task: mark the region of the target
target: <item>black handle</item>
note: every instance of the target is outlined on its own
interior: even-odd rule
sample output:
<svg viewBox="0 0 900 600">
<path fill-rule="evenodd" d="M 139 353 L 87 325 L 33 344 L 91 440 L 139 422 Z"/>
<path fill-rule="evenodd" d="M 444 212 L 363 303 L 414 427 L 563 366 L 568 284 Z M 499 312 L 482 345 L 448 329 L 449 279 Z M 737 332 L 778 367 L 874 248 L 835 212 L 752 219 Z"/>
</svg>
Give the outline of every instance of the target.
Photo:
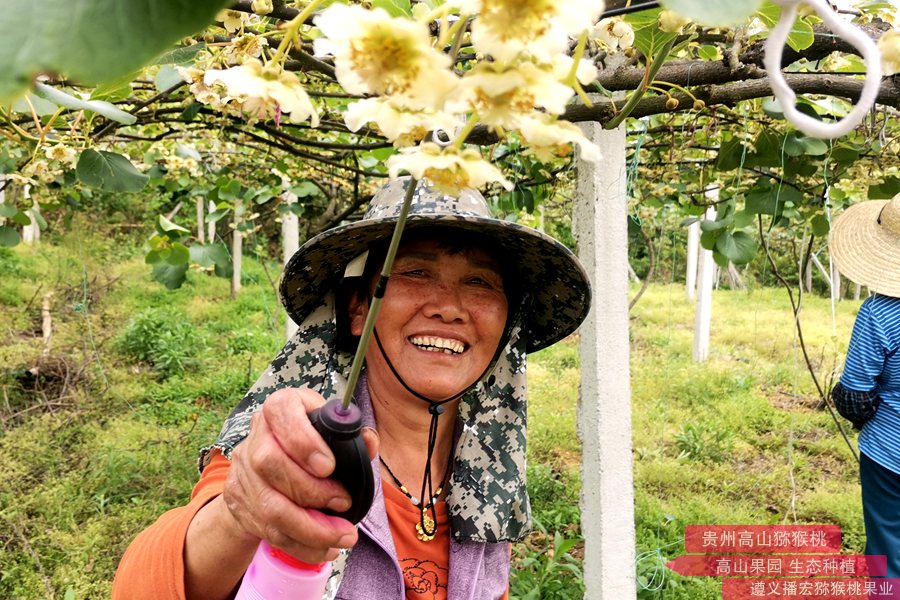
<svg viewBox="0 0 900 600">
<path fill-rule="evenodd" d="M 344 518 L 353 523 L 357 523 L 365 516 L 372 504 L 374 493 L 374 477 L 367 448 L 361 436 L 362 424 L 362 416 L 358 407 L 352 403 L 345 409 L 339 399 L 334 399 L 309 414 L 311 422 L 333 452 L 336 462 L 336 467 L 331 478 L 341 483 L 351 497 L 351 507 L 343 513 L 322 509 L 324 513 Z"/>
</svg>

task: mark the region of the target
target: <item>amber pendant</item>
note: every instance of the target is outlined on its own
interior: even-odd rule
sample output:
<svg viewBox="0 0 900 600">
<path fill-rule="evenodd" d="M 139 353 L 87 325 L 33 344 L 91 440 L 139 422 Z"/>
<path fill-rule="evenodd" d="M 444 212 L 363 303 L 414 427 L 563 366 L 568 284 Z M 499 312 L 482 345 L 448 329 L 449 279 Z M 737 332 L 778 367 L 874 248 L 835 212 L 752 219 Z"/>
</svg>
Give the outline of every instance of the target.
<svg viewBox="0 0 900 600">
<path fill-rule="evenodd" d="M 416 524 L 417 538 L 422 541 L 425 542 L 431 541 L 435 536 L 436 529 L 434 520 L 423 510 L 422 519 Z"/>
</svg>

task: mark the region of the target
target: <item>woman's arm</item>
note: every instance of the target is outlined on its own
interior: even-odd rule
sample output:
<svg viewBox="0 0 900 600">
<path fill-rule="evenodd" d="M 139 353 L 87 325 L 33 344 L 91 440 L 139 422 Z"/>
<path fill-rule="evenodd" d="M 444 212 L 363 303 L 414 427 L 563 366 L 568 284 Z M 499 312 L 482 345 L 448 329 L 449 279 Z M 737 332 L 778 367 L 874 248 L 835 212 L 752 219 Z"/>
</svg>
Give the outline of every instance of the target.
<svg viewBox="0 0 900 600">
<path fill-rule="evenodd" d="M 311 425 L 306 414 L 323 403 L 321 396 L 309 390 L 285 389 L 273 393 L 252 420 L 250 436 L 233 450 L 231 464 L 220 474 L 221 496 L 211 493 L 203 498 L 195 498 L 188 506 L 175 510 L 172 518 L 163 517 L 139 536 L 128 550 L 117 573 L 114 593 L 123 590 L 116 598 L 230 598 L 243 575 L 261 538 L 304 561 L 314 563 L 335 558 L 339 548 L 351 547 L 357 540 L 356 528 L 344 519 L 325 515 L 318 509 L 327 507 L 340 512 L 349 508 L 350 498 L 340 485 L 327 478 L 334 469 L 334 459 L 328 447 Z M 148 595 L 124 594 L 124 586 L 136 591 L 128 581 L 165 580 Z M 177 563 L 172 556 L 173 546 L 182 548 Z M 160 562 L 161 554 L 170 557 Z"/>
</svg>

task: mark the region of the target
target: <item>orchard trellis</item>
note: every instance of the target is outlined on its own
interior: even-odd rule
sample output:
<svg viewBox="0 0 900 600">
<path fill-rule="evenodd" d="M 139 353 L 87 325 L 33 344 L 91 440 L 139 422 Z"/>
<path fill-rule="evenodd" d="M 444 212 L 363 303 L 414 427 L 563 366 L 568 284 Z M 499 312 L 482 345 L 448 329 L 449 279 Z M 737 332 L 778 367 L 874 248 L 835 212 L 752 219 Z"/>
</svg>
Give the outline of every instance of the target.
<svg viewBox="0 0 900 600">
<path fill-rule="evenodd" d="M 839 3 L 840 14 L 881 47 L 886 78 L 873 82 L 876 107 L 846 136 L 826 142 L 796 131 L 783 120 L 787 107 L 774 103 L 762 49 L 784 3 L 744 0 L 718 3 L 678 0 L 663 3 L 589 0 L 459 0 L 371 0 L 371 8 L 330 2 L 237 1 L 226 7 L 220 0 L 133 2 L 48 0 L 36 11 L 29 0 L 9 0 L 0 29 L 0 174 L 0 246 L 19 243 L 22 227 L 57 225 L 68 210 L 91 210 L 92 199 L 106 194 L 165 195 L 197 209 L 195 225 L 180 216 L 159 217 L 146 254 L 155 278 L 172 289 L 182 284 L 192 267 L 232 278 L 237 292 L 242 238 L 276 216 L 284 222 L 284 237 L 308 237 L 357 213 L 380 178 L 406 171 L 452 189 L 465 184 L 483 188 L 500 212 L 549 205 L 573 185 L 572 152 L 596 164 L 602 151 L 590 140 L 636 123 L 629 138 L 631 174 L 625 175 L 625 155 L 604 157 L 617 175 L 605 183 L 618 190 L 605 216 L 651 220 L 662 211 L 700 218 L 713 206 L 715 217 L 700 220 L 700 241 L 720 266 L 748 263 L 758 251 L 757 233 L 784 227 L 798 236 L 825 236 L 831 211 L 861 198 L 891 197 L 900 191 L 896 116 L 900 106 L 898 10 L 891 2 Z M 867 88 L 859 43 L 849 44 L 811 11 L 793 22 L 781 63 L 800 112 L 825 122 L 842 120 Z M 621 594 L 634 584 L 630 573 L 603 592 L 588 580 L 588 596 Z M 603 560 L 587 539 L 586 563 Z M 610 267 L 610 277 L 628 276 L 624 264 Z M 599 220 L 596 226 L 618 232 L 615 222 Z M 618 312 L 623 298 L 604 297 Z M 627 403 L 627 384 L 618 398 Z"/>
</svg>

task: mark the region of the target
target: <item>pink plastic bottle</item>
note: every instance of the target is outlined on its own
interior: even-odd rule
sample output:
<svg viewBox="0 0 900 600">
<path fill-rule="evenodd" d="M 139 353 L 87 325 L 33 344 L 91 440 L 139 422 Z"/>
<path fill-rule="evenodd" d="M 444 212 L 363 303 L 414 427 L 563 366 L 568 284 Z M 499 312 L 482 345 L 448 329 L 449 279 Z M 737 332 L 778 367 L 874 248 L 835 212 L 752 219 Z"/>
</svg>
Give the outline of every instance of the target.
<svg viewBox="0 0 900 600">
<path fill-rule="evenodd" d="M 259 546 L 238 590 L 235 600 L 320 600 L 323 596 L 326 584 L 331 572 L 331 563 L 311 564 L 305 563 L 269 545 L 266 541 L 262 541 Z"/>
</svg>

